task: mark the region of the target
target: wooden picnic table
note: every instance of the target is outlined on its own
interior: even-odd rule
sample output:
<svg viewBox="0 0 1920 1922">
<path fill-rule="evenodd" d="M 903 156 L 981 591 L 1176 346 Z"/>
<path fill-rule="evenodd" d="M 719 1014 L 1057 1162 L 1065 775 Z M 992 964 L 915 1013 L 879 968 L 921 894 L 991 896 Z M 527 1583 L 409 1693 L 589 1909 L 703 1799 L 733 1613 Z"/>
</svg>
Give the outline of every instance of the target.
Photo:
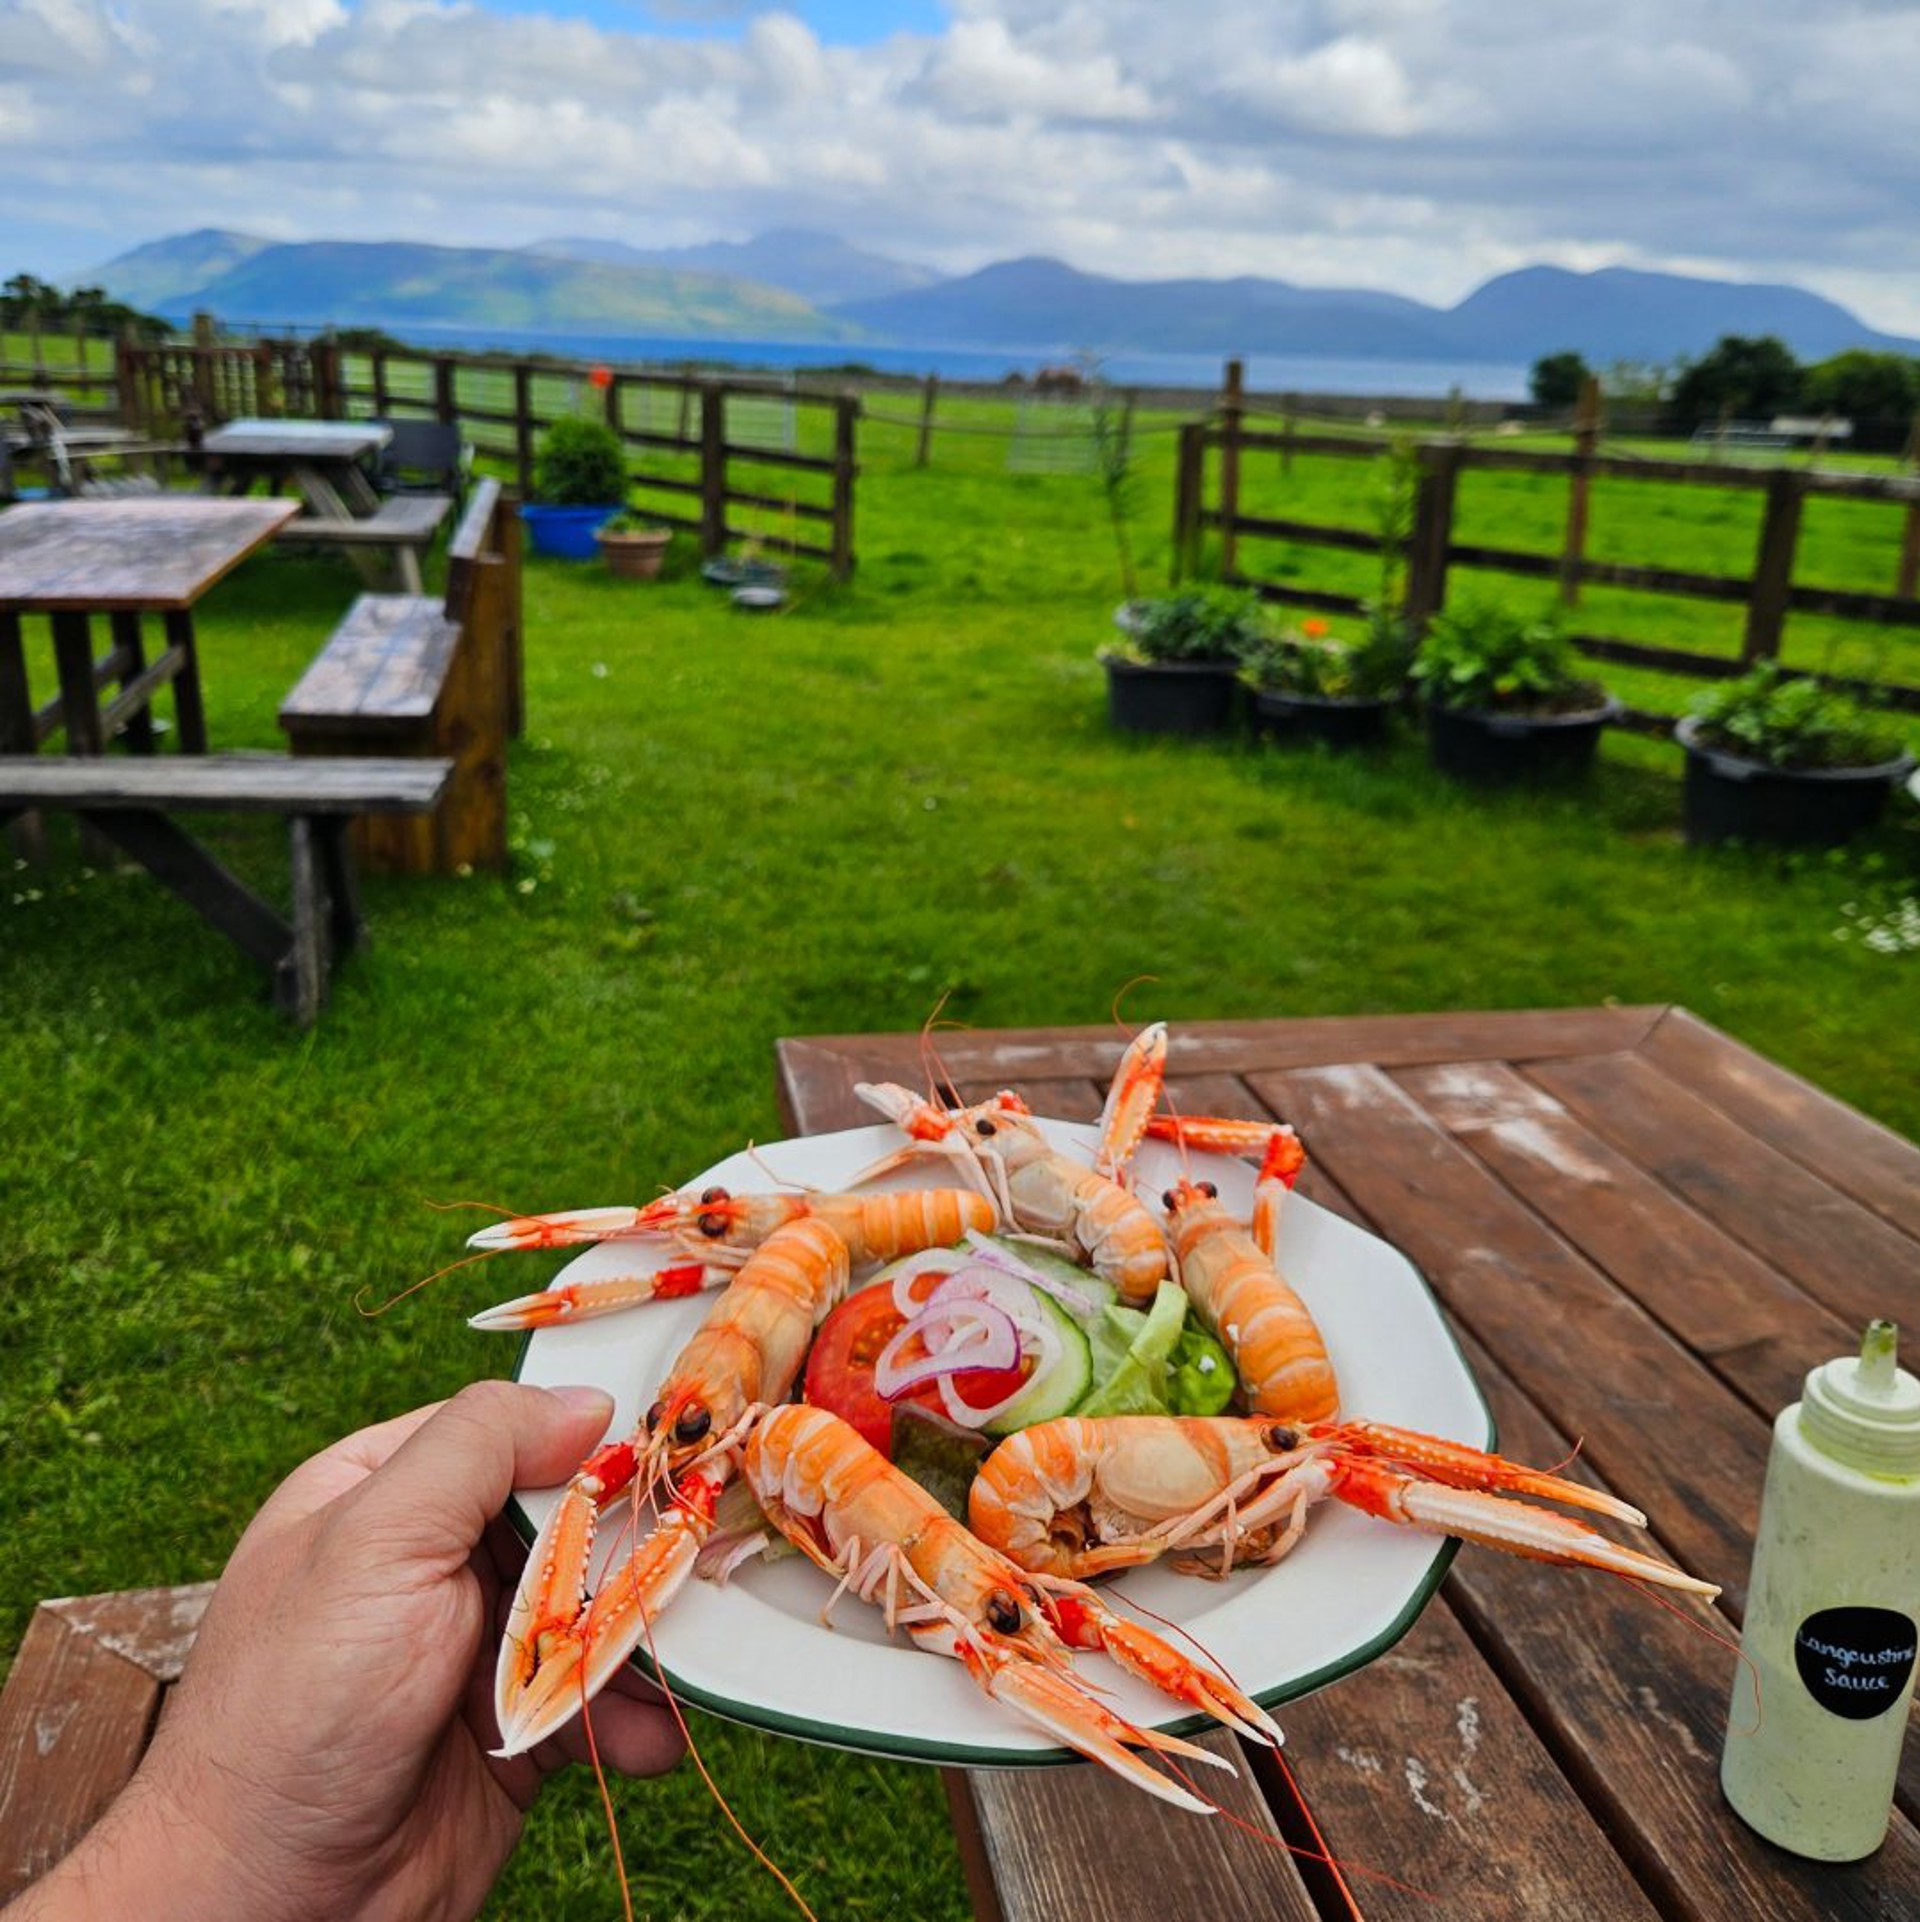
<svg viewBox="0 0 1920 1922">
<path fill-rule="evenodd" d="M 97 756 L 121 726 L 136 749 L 152 749 L 151 701 L 159 689 L 171 682 L 181 749 L 201 753 L 207 745 L 191 610 L 204 593 L 269 539 L 298 510 L 292 502 L 153 497 L 22 504 L 0 512 L 0 753 L 28 753 L 63 726 L 69 753 Z M 60 694 L 39 708 L 30 699 L 21 621 L 30 613 L 49 616 Z M 160 615 L 166 644 L 151 662 L 146 657 L 141 617 Z M 108 619 L 113 648 L 96 660 L 92 624 L 97 615 Z M 120 692 L 103 707 L 100 691 L 117 680 Z"/>
<path fill-rule="evenodd" d="M 1864 1320 L 1889 1314 L 1920 1330 L 1920 1150 L 1680 1009 L 1611 1007 L 1563 1011 L 1174 1024 L 1169 1092 L 1179 1111 L 1291 1120 L 1310 1151 L 1301 1191 L 1377 1232 L 1417 1263 L 1443 1306 L 1495 1412 L 1503 1451 L 1541 1465 L 1564 1461 L 1648 1511 L 1660 1552 L 1726 1587 L 1717 1621 L 1731 1639 L 1740 1619 L 1773 1416 L 1816 1363 L 1855 1350 Z M 1010 1921 L 1345 1917 L 1353 1907 L 1325 1872 L 1273 1845 L 1321 1835 L 1367 1918 L 1816 1918 L 1920 1916 L 1920 1756 L 1910 1752 L 1889 1840 L 1867 1863 L 1837 1868 L 1800 1861 L 1759 1840 L 1721 1799 L 1717 1768 L 1736 1663 L 1699 1625 L 1611 1579 L 1467 1547 L 1412 1632 L 1364 1670 L 1282 1711 L 1291 1780 L 1262 1767 L 1224 1800 L 1247 1829 L 1166 1809 L 1092 1767 L 950 1774 L 947 1788 L 977 1913 Z M 1094 1120 L 1122 1041 L 1106 1028 L 940 1033 L 937 1053 L 964 1098 L 1017 1087 L 1040 1114 Z M 868 1124 L 856 1080 L 925 1081 L 919 1034 L 795 1038 L 778 1043 L 779 1099 L 793 1132 Z"/>
<path fill-rule="evenodd" d="M 346 521 L 375 514 L 381 502 L 363 463 L 391 440 L 391 428 L 379 422 L 281 419 L 240 419 L 205 434 L 198 453 L 207 468 L 210 490 L 244 494 L 261 481 L 271 490 L 291 484 L 313 516 L 322 520 Z"/>
<path fill-rule="evenodd" d="M 1302 1191 L 1382 1234 L 1419 1264 L 1449 1315 L 1515 1457 L 1563 1461 L 1650 1511 L 1660 1551 L 1726 1586 L 1719 1625 L 1731 1637 L 1741 1609 L 1772 1415 L 1815 1363 L 1853 1349 L 1865 1318 L 1890 1313 L 1920 1326 L 1920 1150 L 1679 1008 L 1606 1008 L 1175 1025 L 1171 1095 L 1181 1109 L 1297 1122 L 1312 1156 Z M 1418 1922 L 1519 1918 L 1898 1918 L 1920 1914 L 1920 1757 L 1909 1755 L 1887 1844 L 1863 1865 L 1805 1863 L 1759 1841 L 1722 1802 L 1716 1771 L 1736 1662 L 1698 1626 L 1611 1579 L 1467 1548 L 1408 1637 L 1361 1672 L 1284 1710 L 1291 1780 L 1247 1768 L 1223 1799 L 1245 1828 L 1173 1812 L 1086 1766 L 947 1776 L 972 1902 L 982 1918 L 1301 1922 L 1353 1914 Z M 0 1901 L 59 1858 L 123 1783 L 143 1749 L 206 1598 L 201 1586 L 49 1601 L 36 1613 L 0 1703 Z M 1121 1046 L 1109 1028 L 940 1034 L 940 1057 L 966 1097 L 1016 1085 L 1040 1112 L 1092 1120 Z M 790 1038 L 777 1044 L 778 1098 L 795 1133 L 866 1124 L 856 1080 L 922 1080 L 919 1035 Z M 1275 1846 L 1282 1835 L 1311 1845 L 1310 1815 L 1352 1892 Z"/>
</svg>

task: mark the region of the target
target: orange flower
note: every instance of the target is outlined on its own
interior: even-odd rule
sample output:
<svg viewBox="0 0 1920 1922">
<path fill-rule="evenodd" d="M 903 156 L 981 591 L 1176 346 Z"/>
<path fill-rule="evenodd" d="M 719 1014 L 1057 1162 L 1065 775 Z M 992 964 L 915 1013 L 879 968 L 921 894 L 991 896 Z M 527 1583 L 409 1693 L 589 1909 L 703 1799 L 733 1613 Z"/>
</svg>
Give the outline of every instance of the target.
<svg viewBox="0 0 1920 1922">
<path fill-rule="evenodd" d="M 1328 623 L 1324 620 L 1316 618 L 1309 618 L 1302 621 L 1301 625 L 1302 633 L 1309 639 L 1316 640 L 1324 638 L 1328 632 Z"/>
<path fill-rule="evenodd" d="M 590 384 L 597 389 L 607 389 L 612 383 L 613 376 L 610 369 L 602 365 L 597 365 L 590 369 L 587 377 Z"/>
</svg>

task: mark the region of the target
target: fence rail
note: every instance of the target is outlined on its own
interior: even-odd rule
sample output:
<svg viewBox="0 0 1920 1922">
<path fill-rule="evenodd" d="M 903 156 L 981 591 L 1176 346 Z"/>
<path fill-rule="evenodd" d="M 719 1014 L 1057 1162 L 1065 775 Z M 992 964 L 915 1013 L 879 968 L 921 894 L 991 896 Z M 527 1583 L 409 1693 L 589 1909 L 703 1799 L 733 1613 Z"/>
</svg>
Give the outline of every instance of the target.
<svg viewBox="0 0 1920 1922">
<path fill-rule="evenodd" d="M 697 535 L 704 560 L 717 558 L 735 540 L 826 562 L 834 579 L 850 579 L 855 567 L 854 516 L 860 398 L 852 392 L 805 389 L 777 381 L 621 370 L 548 359 L 387 348 L 352 354 L 331 338 L 232 341 L 215 337 L 209 326 L 191 342 L 119 343 L 111 375 L 123 420 L 152 434 L 197 433 L 242 416 L 430 418 L 458 426 L 480 450 L 511 465 L 523 496 L 533 494 L 538 436 L 554 419 L 584 407 L 600 411 L 633 457 L 629 479 L 648 517 Z M 657 498 L 698 501 L 698 512 L 677 511 Z M 802 523 L 825 528 L 824 539 L 801 538 Z M 742 510 L 773 524 L 745 525 Z"/>
<path fill-rule="evenodd" d="M 1445 606 L 1451 571 L 1462 568 L 1558 582 L 1563 605 L 1575 607 L 1586 584 L 1745 606 L 1740 655 L 1731 658 L 1602 634 L 1573 632 L 1572 643 L 1590 658 L 1708 679 L 1732 678 L 1779 656 L 1788 614 L 1815 614 L 1886 626 L 1920 626 L 1920 476 L 1825 473 L 1794 468 L 1740 469 L 1711 462 L 1650 460 L 1598 454 L 1598 392 L 1590 389 L 1575 424 L 1575 451 L 1560 453 L 1486 447 L 1452 436 L 1419 440 L 1411 449 L 1417 467 L 1412 532 L 1406 547 L 1405 609 L 1417 633 Z M 1175 581 L 1197 573 L 1204 536 L 1218 536 L 1221 576 L 1270 600 L 1319 612 L 1359 614 L 1365 603 L 1356 595 L 1258 577 L 1241 566 L 1240 543 L 1255 539 L 1379 556 L 1386 543 L 1365 530 L 1248 512 L 1241 505 L 1242 457 L 1255 450 L 1373 460 L 1404 444 L 1384 435 L 1332 436 L 1247 429 L 1237 364 L 1230 364 L 1223 401 L 1210 416 L 1183 425 L 1176 469 L 1173 535 Z M 1589 558 L 1586 553 L 1588 495 L 1595 478 L 1716 487 L 1765 495 L 1759 539 L 1752 572 L 1740 576 Z M 1793 578 L 1804 502 L 1815 497 L 1882 503 L 1905 511 L 1894 581 L 1889 592 L 1796 585 Z M 1569 485 L 1566 532 L 1559 552 L 1545 553 L 1463 542 L 1455 538 L 1456 499 L 1463 473 L 1511 471 L 1565 479 Z M 1823 677 L 1891 707 L 1920 713 L 1920 687 L 1890 681 Z M 1664 732 L 1672 717 L 1630 710 L 1629 725 Z"/>
</svg>

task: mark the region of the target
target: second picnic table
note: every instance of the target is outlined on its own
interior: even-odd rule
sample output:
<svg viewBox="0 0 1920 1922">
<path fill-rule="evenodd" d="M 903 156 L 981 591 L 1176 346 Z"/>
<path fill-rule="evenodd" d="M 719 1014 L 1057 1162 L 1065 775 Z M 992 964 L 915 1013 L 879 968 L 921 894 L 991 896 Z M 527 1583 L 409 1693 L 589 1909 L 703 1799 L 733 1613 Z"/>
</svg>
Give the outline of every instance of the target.
<svg viewBox="0 0 1920 1922">
<path fill-rule="evenodd" d="M 206 434 L 198 450 L 213 489 L 243 494 L 262 481 L 271 489 L 290 484 L 317 518 L 341 521 L 372 515 L 381 503 L 363 462 L 388 444 L 392 430 L 379 422 L 240 418 Z"/>
</svg>

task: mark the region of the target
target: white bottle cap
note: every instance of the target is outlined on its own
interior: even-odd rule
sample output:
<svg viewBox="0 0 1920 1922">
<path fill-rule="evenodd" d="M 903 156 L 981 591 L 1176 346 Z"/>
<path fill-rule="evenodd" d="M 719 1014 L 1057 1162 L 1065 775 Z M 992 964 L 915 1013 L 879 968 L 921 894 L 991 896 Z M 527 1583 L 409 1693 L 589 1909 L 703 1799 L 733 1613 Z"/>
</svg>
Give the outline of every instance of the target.
<svg viewBox="0 0 1920 1922">
<path fill-rule="evenodd" d="M 1809 1441 L 1824 1452 L 1867 1474 L 1904 1478 L 1920 1476 L 1920 1379 L 1897 1366 L 1897 1325 L 1888 1319 L 1869 1323 L 1859 1357 L 1842 1357 L 1815 1368 L 1807 1375 L 1799 1422 Z"/>
</svg>

